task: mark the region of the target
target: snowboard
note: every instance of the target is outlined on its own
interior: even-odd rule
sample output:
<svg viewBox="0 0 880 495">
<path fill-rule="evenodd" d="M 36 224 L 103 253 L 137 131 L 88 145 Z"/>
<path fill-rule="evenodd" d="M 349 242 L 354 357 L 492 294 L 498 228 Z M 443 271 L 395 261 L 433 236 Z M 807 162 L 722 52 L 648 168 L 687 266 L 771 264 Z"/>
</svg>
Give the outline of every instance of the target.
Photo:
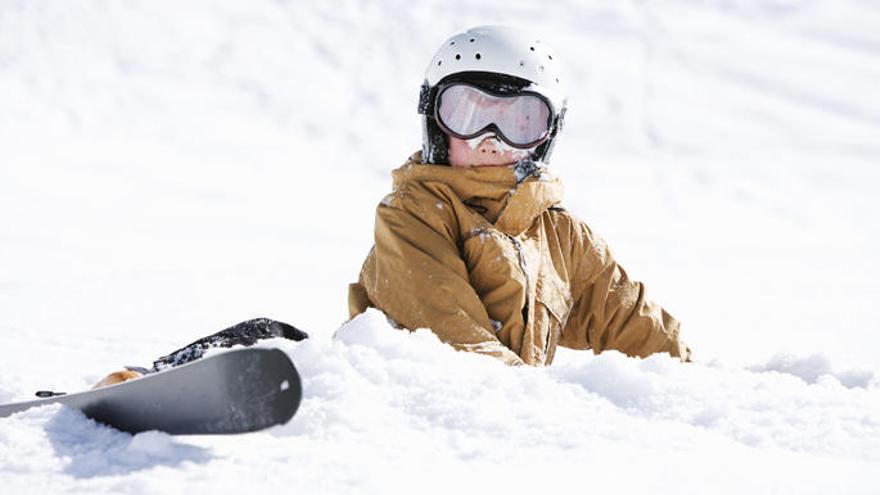
<svg viewBox="0 0 880 495">
<path fill-rule="evenodd" d="M 34 407 L 58 403 L 80 410 L 88 417 L 123 431 L 134 433 L 151 430 L 158 430 L 173 434 L 226 434 L 250 432 L 285 423 L 293 417 L 300 403 L 302 391 L 300 378 L 293 364 L 286 354 L 278 349 L 246 348 L 221 353 L 125 382 L 97 389 L 25 402 L 0 405 L 0 418 Z"/>
</svg>

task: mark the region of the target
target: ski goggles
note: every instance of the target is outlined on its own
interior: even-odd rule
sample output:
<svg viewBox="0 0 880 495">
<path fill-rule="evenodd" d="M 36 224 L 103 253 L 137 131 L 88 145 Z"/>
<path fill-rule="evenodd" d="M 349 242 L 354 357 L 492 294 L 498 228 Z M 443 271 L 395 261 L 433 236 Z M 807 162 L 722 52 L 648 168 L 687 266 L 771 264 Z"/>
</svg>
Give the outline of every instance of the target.
<svg viewBox="0 0 880 495">
<path fill-rule="evenodd" d="M 527 91 L 503 95 L 489 93 L 482 89 L 466 83 L 455 83 L 439 88 L 434 107 L 435 119 L 443 131 L 460 139 L 471 139 L 487 132 L 493 131 L 504 141 L 512 147 L 523 149 L 531 148 L 543 142 L 548 136 L 552 128 L 554 113 L 553 106 L 546 97 L 537 93 Z"/>
</svg>

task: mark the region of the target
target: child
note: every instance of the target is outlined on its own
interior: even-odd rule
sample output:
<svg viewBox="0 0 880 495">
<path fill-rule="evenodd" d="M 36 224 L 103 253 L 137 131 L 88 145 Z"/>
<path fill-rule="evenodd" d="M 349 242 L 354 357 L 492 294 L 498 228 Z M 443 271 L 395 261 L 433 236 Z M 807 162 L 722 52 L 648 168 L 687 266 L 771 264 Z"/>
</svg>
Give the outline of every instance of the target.
<svg viewBox="0 0 880 495">
<path fill-rule="evenodd" d="M 679 323 L 659 306 L 646 299 L 644 285 L 630 279 L 601 238 L 561 206 L 562 185 L 545 170 L 566 110 L 564 81 L 557 68 L 556 54 L 540 40 L 508 27 L 478 27 L 453 36 L 444 43 L 429 64 L 418 107 L 423 121 L 423 148 L 393 173 L 393 190 L 376 209 L 375 244 L 364 263 L 358 282 L 349 286 L 349 310 L 352 317 L 373 306 L 383 311 L 396 325 L 409 329 L 426 328 L 457 349 L 493 356 L 510 365 L 550 365 L 557 345 L 599 353 L 610 348 L 640 358 L 661 351 L 688 362 L 691 352 L 679 338 Z"/>
</svg>

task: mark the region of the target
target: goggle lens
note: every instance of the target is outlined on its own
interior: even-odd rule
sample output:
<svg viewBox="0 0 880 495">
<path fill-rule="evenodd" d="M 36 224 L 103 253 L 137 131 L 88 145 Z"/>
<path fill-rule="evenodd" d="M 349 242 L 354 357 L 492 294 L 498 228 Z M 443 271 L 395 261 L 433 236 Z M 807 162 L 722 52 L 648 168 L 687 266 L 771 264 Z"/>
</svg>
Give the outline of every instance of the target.
<svg viewBox="0 0 880 495">
<path fill-rule="evenodd" d="M 551 124 L 552 110 L 548 103 L 538 95 L 527 93 L 508 96 L 495 96 L 470 85 L 454 84 L 445 88 L 438 94 L 436 104 L 436 116 L 442 127 L 458 138 L 468 139 L 481 134 L 494 125 L 506 141 L 513 146 L 525 148 L 531 147 L 542 141 L 548 135 Z"/>
</svg>

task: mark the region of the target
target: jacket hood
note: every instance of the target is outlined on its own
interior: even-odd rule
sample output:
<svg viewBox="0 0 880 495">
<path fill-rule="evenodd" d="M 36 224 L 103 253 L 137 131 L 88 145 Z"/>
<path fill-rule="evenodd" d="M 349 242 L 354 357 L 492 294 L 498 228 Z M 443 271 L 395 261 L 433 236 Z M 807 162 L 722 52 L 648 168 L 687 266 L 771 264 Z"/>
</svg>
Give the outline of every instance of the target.
<svg viewBox="0 0 880 495">
<path fill-rule="evenodd" d="M 544 210 L 561 202 L 564 190 L 560 181 L 544 169 L 533 169 L 527 177 L 517 177 L 523 173 L 512 167 L 488 167 L 456 168 L 448 165 L 426 164 L 421 162 L 421 152 L 416 152 L 399 168 L 392 172 L 394 190 L 405 187 L 409 183 L 420 183 L 439 182 L 449 186 L 464 203 L 477 209 L 483 210 L 483 215 L 495 224 L 496 228 L 509 235 L 518 235 L 525 231 Z"/>
</svg>

